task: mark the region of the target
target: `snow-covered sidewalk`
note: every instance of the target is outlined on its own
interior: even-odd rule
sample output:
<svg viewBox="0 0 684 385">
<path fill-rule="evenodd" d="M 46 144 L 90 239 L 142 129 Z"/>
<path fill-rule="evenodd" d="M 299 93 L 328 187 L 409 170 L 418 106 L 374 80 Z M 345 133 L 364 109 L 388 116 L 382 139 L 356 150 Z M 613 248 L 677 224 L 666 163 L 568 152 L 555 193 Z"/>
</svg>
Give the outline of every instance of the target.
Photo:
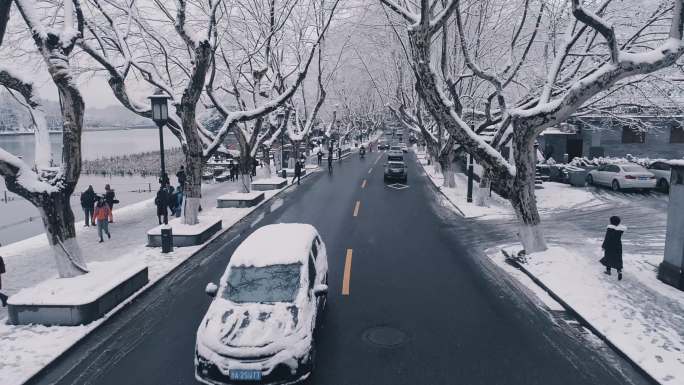
<svg viewBox="0 0 684 385">
<path fill-rule="evenodd" d="M 615 346 L 658 381 L 664 384 L 684 384 L 684 293 L 657 280 L 654 270 L 644 269 L 644 255 L 626 255 L 624 277 L 619 282 L 615 271 L 610 277 L 603 273 L 604 268 L 597 262 L 600 258 L 600 244 L 589 241 L 583 246 L 573 245 L 572 249 L 554 244 L 546 251 L 528 256 L 524 268 L 580 315 Z M 493 250 L 488 254 L 500 267 L 511 272 L 513 268 L 505 262 L 505 258 L 499 250 Z M 526 284 L 535 285 L 532 281 L 521 280 Z M 516 248 L 509 248 L 509 253 L 514 253 Z"/>
<path fill-rule="evenodd" d="M 172 253 L 162 254 L 160 248 L 146 248 L 147 239 L 146 232 L 157 225 L 156 210 L 152 199 L 115 210 L 115 222 L 110 227 L 112 239 L 99 244 L 95 228 L 84 228 L 82 223 L 77 224 L 78 238 L 88 262 L 107 261 L 123 258 L 131 258 L 148 264 L 150 282 L 147 287 L 160 279 L 201 249 L 203 246 L 176 248 Z M 109 316 L 118 310 L 123 304 L 113 310 L 104 318 L 84 326 L 70 327 L 18 326 L 6 325 L 6 309 L 0 313 L 0 377 L 2 385 L 21 384 L 83 337 L 96 328 Z M 3 276 L 3 290 L 12 295 L 25 287 L 29 287 L 57 275 L 45 235 L 41 235 L 0 248 L 0 253 L 6 261 L 7 274 Z M 281 200 L 268 201 L 284 189 L 265 191 L 265 200 L 257 207 L 221 209 L 216 209 L 216 197 L 238 188 L 238 183 L 204 184 L 202 204 L 204 209 L 201 216 L 222 218 L 222 229 L 214 238 L 262 205 L 271 203 L 275 209 L 283 204 Z"/>
<path fill-rule="evenodd" d="M 536 193 L 540 213 L 547 224 L 548 238 L 551 242 L 549 250 L 528 256 L 524 268 L 570 306 L 615 346 L 662 384 L 684 384 L 684 293 L 657 280 L 657 265 L 661 262 L 664 242 L 664 212 L 651 212 L 648 223 L 636 223 L 637 219 L 629 216 L 628 226 L 634 226 L 633 231 L 628 230 L 623 240 L 625 250 L 624 261 L 624 280 L 617 281 L 617 274 L 607 277 L 598 261 L 601 257 L 601 244 L 608 213 L 639 212 L 635 206 L 644 202 L 625 201 L 625 197 L 619 195 L 606 197 L 604 192 L 589 188 L 578 188 L 563 184 L 546 182 Z M 516 226 L 515 217 L 509 203 L 495 194 L 489 199 L 487 208 L 466 201 L 467 177 L 461 173 L 456 173 L 456 188 L 443 188 L 443 177 L 428 165 L 423 154 L 417 153 L 426 174 L 438 188 L 465 217 L 489 223 L 503 221 L 509 226 Z M 544 303 L 548 303 L 547 295 L 532 280 L 521 276 L 521 272 L 505 262 L 501 249 L 516 250 L 509 243 L 489 250 L 487 255 L 503 269 L 529 287 Z M 592 221 L 591 230 L 585 224 L 574 221 Z M 612 205 L 607 203 L 614 199 L 619 200 Z M 476 183 L 474 197 L 478 188 Z"/>
<path fill-rule="evenodd" d="M 459 172 L 454 173 L 457 187 L 451 188 L 443 186 L 444 179 L 442 174 L 436 171 L 434 165 L 428 165 L 425 153 L 416 151 L 418 161 L 426 174 L 435 185 L 453 205 L 457 207 L 461 215 L 467 218 L 495 219 L 500 218 L 514 219 L 515 215 L 509 202 L 499 196 L 494 192 L 487 198 L 485 206 L 479 206 L 474 203 L 467 203 L 467 175 Z M 550 215 L 559 210 L 577 209 L 590 206 L 595 201 L 595 197 L 590 191 L 559 183 L 546 182 L 541 189 L 536 190 L 537 201 L 541 216 Z M 478 183 L 474 181 L 473 186 L 473 199 L 475 202 L 480 191 Z M 489 191 L 484 192 L 489 195 Z"/>
</svg>

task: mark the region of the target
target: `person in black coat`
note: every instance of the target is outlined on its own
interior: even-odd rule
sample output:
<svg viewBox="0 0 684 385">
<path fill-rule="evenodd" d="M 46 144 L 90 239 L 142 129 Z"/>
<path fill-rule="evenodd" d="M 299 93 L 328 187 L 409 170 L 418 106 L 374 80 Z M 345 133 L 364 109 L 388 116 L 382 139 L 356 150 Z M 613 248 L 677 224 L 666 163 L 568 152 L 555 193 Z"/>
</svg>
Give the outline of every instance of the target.
<svg viewBox="0 0 684 385">
<path fill-rule="evenodd" d="M 622 255 L 622 245 L 621 238 L 627 227 L 620 225 L 621 219 L 617 216 L 612 216 L 610 219 L 610 225 L 608 226 L 602 246 L 604 252 L 604 256 L 600 261 L 606 268 L 605 274 L 610 275 L 612 267 L 618 271 L 618 280 L 622 279 L 623 260 Z"/>
<path fill-rule="evenodd" d="M 181 164 L 180 169 L 176 174 L 176 178 L 177 176 L 178 183 L 181 189 L 184 188 L 186 180 L 186 174 L 184 168 Z"/>
<path fill-rule="evenodd" d="M 296 161 L 294 167 L 294 176 L 292 182 L 293 185 L 296 178 L 297 181 L 298 186 L 300 183 L 301 175 L 302 165 L 301 161 Z"/>
<path fill-rule="evenodd" d="M 333 154 L 332 150 L 328 152 L 328 169 L 329 173 L 332 173 L 333 171 Z"/>
<path fill-rule="evenodd" d="M 90 227 L 90 222 L 94 212 L 94 206 L 96 199 L 96 195 L 92 186 L 90 184 L 86 191 L 81 194 L 80 201 L 83 210 L 85 215 L 85 227 Z M 95 225 L 95 223 L 92 224 Z"/>
<path fill-rule="evenodd" d="M 113 223 L 113 205 L 120 202 L 115 198 L 115 193 L 113 189 L 111 189 L 110 185 L 106 183 L 105 188 L 105 192 L 104 197 L 105 201 L 109 207 L 110 208 L 110 212 L 109 223 Z"/>
<path fill-rule="evenodd" d="M 1 277 L 5 272 L 5 268 L 4 261 L 0 255 L 0 290 L 2 287 L 2 281 Z M 2 305 L 2 307 L 6 307 L 7 303 L 8 296 L 0 292 L 0 301 Z"/>
<path fill-rule="evenodd" d="M 167 190 L 165 186 L 161 186 L 157 193 L 156 197 L 154 202 L 157 208 L 157 215 L 160 226 L 162 224 L 168 224 L 168 215 L 169 199 L 169 195 Z"/>
</svg>

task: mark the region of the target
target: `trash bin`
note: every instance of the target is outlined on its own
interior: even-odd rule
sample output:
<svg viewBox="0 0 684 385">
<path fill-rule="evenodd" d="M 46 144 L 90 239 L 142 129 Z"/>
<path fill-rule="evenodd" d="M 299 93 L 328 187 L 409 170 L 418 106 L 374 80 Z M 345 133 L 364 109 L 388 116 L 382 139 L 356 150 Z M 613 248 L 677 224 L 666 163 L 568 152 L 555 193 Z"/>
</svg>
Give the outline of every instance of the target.
<svg viewBox="0 0 684 385">
<path fill-rule="evenodd" d="M 579 187 L 585 187 L 587 183 L 586 181 L 588 170 L 581 168 L 571 166 L 567 166 L 566 171 L 568 174 L 569 182 L 572 186 Z"/>
<path fill-rule="evenodd" d="M 283 179 L 287 179 L 287 173 L 285 169 L 282 169 L 281 174 Z"/>
<path fill-rule="evenodd" d="M 162 253 L 168 253 L 173 251 L 173 238 L 172 229 L 171 227 L 161 228 L 161 241 Z"/>
</svg>

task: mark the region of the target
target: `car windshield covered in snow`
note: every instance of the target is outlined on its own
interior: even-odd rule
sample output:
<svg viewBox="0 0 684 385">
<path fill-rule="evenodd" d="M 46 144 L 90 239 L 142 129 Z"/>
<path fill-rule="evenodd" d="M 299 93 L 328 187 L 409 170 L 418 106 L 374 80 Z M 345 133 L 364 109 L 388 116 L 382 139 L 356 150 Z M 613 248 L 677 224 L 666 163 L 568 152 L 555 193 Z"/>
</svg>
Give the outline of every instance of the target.
<svg viewBox="0 0 684 385">
<path fill-rule="evenodd" d="M 292 264 L 280 264 L 261 267 L 247 266 L 240 266 L 232 267 L 226 285 L 221 297 L 237 303 L 263 303 L 286 302 L 293 302 L 295 298 L 300 285 L 300 277 L 301 263 L 296 263 Z"/>
</svg>

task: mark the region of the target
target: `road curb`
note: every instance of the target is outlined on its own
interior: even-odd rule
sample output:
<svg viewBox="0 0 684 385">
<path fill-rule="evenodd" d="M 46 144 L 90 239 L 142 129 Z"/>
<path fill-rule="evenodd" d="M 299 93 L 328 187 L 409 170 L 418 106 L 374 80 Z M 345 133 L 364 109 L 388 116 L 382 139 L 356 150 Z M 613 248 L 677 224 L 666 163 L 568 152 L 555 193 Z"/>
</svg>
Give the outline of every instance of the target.
<svg viewBox="0 0 684 385">
<path fill-rule="evenodd" d="M 467 217 L 463 211 L 452 201 L 432 179 L 427 173 L 424 166 L 420 161 L 416 155 L 417 162 L 421 167 L 426 175 L 427 178 L 435 188 L 456 210 L 458 214 L 462 217 L 467 219 Z M 414 152 L 414 154 L 416 154 L 417 155 L 418 154 Z"/>
<path fill-rule="evenodd" d="M 520 270 L 557 302 L 567 311 L 580 322 L 580 324 L 590 330 L 596 336 L 609 346 L 613 351 L 628 362 L 633 368 L 653 385 L 661 385 L 661 383 L 656 379 L 629 356 L 612 342 L 606 335 L 601 332 L 589 322 L 578 312 L 525 267 L 522 263 L 519 262 L 504 250 L 502 249 L 502 254 L 512 265 Z"/>
<path fill-rule="evenodd" d="M 104 316 L 102 322 L 80 338 L 62 352 L 56 356 L 28 378 L 22 385 L 28 385 L 36 383 L 38 378 L 43 376 L 58 364 L 60 360 L 82 345 L 89 336 L 100 328 L 108 324 L 118 314 L 129 308 L 134 301 L 140 296 L 156 287 L 167 277 L 182 267 L 200 253 L 219 240 L 221 236 L 243 222 L 259 208 L 298 184 L 289 184 L 269 198 L 264 200 L 257 208 L 236 222 L 215 234 L 211 239 L 204 243 L 193 253 L 180 263 L 167 272 L 145 286 L 126 299 L 116 307 Z M 305 174 L 302 179 L 315 174 L 321 170 L 320 169 L 315 172 Z M 92 321 L 97 322 L 98 320 Z"/>
</svg>

